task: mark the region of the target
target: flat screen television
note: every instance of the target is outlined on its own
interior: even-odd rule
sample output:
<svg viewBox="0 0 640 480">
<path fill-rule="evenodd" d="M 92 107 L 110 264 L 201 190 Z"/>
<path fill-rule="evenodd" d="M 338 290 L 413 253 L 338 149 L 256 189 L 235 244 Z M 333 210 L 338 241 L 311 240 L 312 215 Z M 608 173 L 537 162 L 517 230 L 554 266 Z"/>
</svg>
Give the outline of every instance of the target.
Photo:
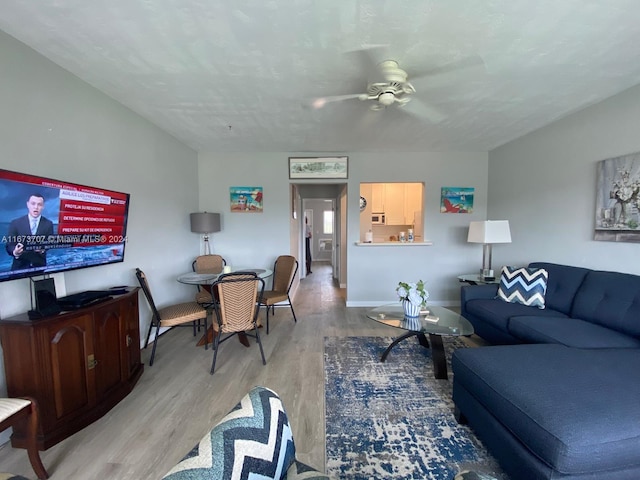
<svg viewBox="0 0 640 480">
<path fill-rule="evenodd" d="M 4 281 L 120 262 L 124 260 L 129 202 L 130 198 L 128 194 L 0 169 L 0 281 Z"/>
</svg>

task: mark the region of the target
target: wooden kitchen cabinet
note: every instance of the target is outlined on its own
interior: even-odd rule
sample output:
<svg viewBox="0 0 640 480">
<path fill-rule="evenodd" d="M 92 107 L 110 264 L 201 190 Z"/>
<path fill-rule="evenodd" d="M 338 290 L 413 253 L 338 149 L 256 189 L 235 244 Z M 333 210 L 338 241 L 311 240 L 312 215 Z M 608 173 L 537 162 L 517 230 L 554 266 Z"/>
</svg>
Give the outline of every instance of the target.
<svg viewBox="0 0 640 480">
<path fill-rule="evenodd" d="M 143 372 L 141 360 L 138 312 L 138 288 L 131 288 L 129 292 L 91 306 L 32 321 L 24 314 L 0 320 L 0 340 L 2 344 L 8 393 L 9 397 L 30 396 L 35 398 L 39 404 L 41 422 L 38 437 L 39 450 L 47 449 L 100 418 L 131 392 Z M 11 440 L 14 447 L 26 448 L 25 427 L 15 427 Z"/>
<path fill-rule="evenodd" d="M 371 213 L 385 213 L 385 184 L 379 183 L 372 183 L 371 186 Z"/>
<path fill-rule="evenodd" d="M 385 203 L 386 225 L 406 225 L 404 208 L 405 204 L 405 187 L 403 183 L 388 183 L 384 185 L 384 195 Z"/>
<path fill-rule="evenodd" d="M 421 215 L 423 210 L 422 206 L 423 202 L 422 193 L 422 183 L 405 183 L 404 202 L 405 202 L 404 209 L 405 222 L 409 225 L 414 224 L 414 215 L 417 211 Z"/>
</svg>

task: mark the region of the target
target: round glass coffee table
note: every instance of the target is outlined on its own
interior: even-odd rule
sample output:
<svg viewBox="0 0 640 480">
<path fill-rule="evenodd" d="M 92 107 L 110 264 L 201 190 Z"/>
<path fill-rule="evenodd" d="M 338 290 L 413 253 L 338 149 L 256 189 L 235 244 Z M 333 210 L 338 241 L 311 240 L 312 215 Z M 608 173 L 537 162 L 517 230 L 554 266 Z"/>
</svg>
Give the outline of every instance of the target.
<svg viewBox="0 0 640 480">
<path fill-rule="evenodd" d="M 402 305 L 394 304 L 377 307 L 367 312 L 367 317 L 385 325 L 405 330 L 404 334 L 394 340 L 382 354 L 380 361 L 384 362 L 395 345 L 408 338 L 416 336 L 423 347 L 430 348 L 434 367 L 434 375 L 436 379 L 448 379 L 445 353 L 441 336 L 468 336 L 474 333 L 473 327 L 469 321 L 457 313 L 443 307 L 431 306 L 422 311 L 419 317 L 405 317 Z M 429 341 L 425 336 L 429 334 Z"/>
</svg>

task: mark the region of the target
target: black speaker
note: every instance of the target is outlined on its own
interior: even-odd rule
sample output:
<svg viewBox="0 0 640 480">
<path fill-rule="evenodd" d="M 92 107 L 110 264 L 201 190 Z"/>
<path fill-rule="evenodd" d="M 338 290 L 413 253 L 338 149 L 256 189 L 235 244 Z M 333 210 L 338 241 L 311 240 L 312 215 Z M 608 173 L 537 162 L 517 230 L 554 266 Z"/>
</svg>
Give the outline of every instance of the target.
<svg viewBox="0 0 640 480">
<path fill-rule="evenodd" d="M 39 280 L 34 282 L 35 309 L 28 312 L 28 316 L 32 319 L 45 317 L 57 314 L 61 312 L 61 309 L 57 303 L 57 298 L 55 288 L 55 283 L 53 278 L 45 278 L 47 279 Z"/>
</svg>

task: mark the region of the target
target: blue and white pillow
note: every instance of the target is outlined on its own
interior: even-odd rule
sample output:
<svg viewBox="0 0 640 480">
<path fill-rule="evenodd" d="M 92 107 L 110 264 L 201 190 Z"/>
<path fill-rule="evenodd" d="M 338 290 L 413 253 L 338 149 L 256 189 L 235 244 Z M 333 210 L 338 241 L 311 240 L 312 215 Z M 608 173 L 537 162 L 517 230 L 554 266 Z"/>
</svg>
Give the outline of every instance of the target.
<svg viewBox="0 0 640 480">
<path fill-rule="evenodd" d="M 505 266 L 502 270 L 497 297 L 507 302 L 514 303 L 519 303 L 528 306 L 534 306 L 544 310 L 548 278 L 548 273 L 546 269 L 526 268 L 521 268 Z"/>
<path fill-rule="evenodd" d="M 255 478 L 281 480 L 286 478 L 288 469 L 295 462 L 295 448 L 289 422 L 280 399 L 275 392 L 263 387 L 254 387 L 228 415 L 219 423 L 169 472 L 163 478 L 167 480 L 226 479 L 236 478 L 241 479 Z"/>
</svg>

